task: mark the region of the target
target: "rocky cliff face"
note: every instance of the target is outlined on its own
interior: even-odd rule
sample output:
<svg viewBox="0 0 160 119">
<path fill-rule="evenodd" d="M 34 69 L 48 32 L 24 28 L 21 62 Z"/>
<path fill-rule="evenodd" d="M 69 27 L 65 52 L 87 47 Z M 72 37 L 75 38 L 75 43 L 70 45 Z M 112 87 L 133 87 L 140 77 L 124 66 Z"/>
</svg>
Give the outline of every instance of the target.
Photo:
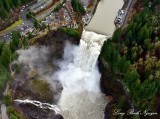
<svg viewBox="0 0 160 119">
<path fill-rule="evenodd" d="M 111 102 L 106 106 L 105 111 L 105 119 L 114 119 L 118 118 L 117 116 L 113 115 L 113 114 L 115 110 L 116 109 L 121 108 L 119 109 L 125 112 L 130 109 L 131 109 L 130 97 L 124 88 L 123 82 L 122 84 L 119 80 L 115 79 L 113 79 L 112 75 L 112 71 L 109 69 L 111 69 L 109 65 L 101 58 L 99 58 L 99 64 L 98 64 L 100 72 L 101 72 L 101 82 L 100 84 L 102 93 L 106 94 L 107 97 L 108 95 L 111 99 Z M 122 102 L 124 104 L 126 105 L 123 107 L 121 107 Z M 129 116 L 128 118 L 130 118 Z"/>
<path fill-rule="evenodd" d="M 26 117 L 29 119 L 63 119 L 63 118 L 60 114 L 56 114 L 55 111 L 48 109 L 42 109 L 37 107 L 37 106 L 30 104 L 20 104 L 19 107 L 23 112 L 24 114 L 25 112 Z"/>
<path fill-rule="evenodd" d="M 27 65 L 22 63 L 23 64 L 18 64 L 20 68 L 20 71 L 16 71 L 14 76 L 14 80 L 11 81 L 10 89 L 12 100 L 19 99 L 23 99 L 21 100 L 27 99 L 41 101 L 39 102 L 45 103 L 56 104 L 58 100 L 58 96 L 61 92 L 63 88 L 59 82 L 55 82 L 54 86 L 58 85 L 59 86 L 53 88 L 46 80 L 45 82 L 45 77 L 41 76 L 43 72 L 44 74 L 49 73 L 53 74 L 54 72 L 58 70 L 57 61 L 62 59 L 64 48 L 65 42 L 68 41 L 74 44 L 79 44 L 79 39 L 73 38 L 58 30 L 59 31 L 51 31 L 46 35 L 34 41 L 31 45 L 37 48 L 46 47 L 48 48 L 49 52 L 47 55 L 48 58 L 43 61 L 41 57 L 39 59 L 34 66 L 34 70 L 32 69 Z M 53 110 L 45 109 L 41 109 L 31 104 L 22 104 L 18 105 L 14 103 L 13 104 L 14 108 L 19 112 L 23 113 L 24 117 L 27 117 L 27 119 L 62 119 L 64 118 L 60 115 L 56 115 L 54 111 Z M 17 65 L 13 64 L 12 69 L 13 67 L 13 70 L 17 68 Z M 43 70 L 40 73 L 39 70 Z M 41 69 L 38 68 L 41 67 Z M 47 69 L 49 70 L 44 70 Z"/>
</svg>

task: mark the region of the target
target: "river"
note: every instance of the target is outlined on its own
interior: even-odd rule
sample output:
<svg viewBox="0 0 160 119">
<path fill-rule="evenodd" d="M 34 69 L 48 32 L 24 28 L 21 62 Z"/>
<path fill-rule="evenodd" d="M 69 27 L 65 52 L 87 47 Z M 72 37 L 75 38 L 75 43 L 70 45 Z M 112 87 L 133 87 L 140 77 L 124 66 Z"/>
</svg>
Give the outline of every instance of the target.
<svg viewBox="0 0 160 119">
<path fill-rule="evenodd" d="M 115 28 L 114 21 L 118 11 L 123 6 L 123 0 L 101 0 L 98 5 L 96 12 L 94 16 L 91 20 L 89 24 L 83 31 L 80 42 L 80 46 L 75 46 L 67 42 L 64 51 L 63 60 L 60 62 L 58 64 L 60 68 L 55 74 L 53 74 L 54 79 L 56 79 L 60 81 L 63 87 L 60 99 L 57 105 L 61 111 L 60 112 L 65 119 L 104 119 L 104 111 L 105 107 L 109 101 L 105 96 L 106 95 L 101 94 L 100 87 L 100 79 L 101 75 L 98 69 L 97 62 L 98 57 L 101 51 L 101 47 L 103 46 L 103 42 L 109 37 L 113 34 Z"/>
<path fill-rule="evenodd" d="M 122 8 L 123 4 L 123 0 L 101 0 L 98 5 L 95 14 L 91 20 L 88 26 L 87 25 L 84 29 L 81 37 L 80 44 L 77 48 L 77 49 L 66 48 L 66 52 L 64 52 L 64 56 L 68 56 L 63 58 L 65 59 L 61 64 L 61 70 L 57 72 L 58 79 L 59 79 L 63 86 L 63 90 L 59 101 L 59 105 L 62 111 L 62 113 L 61 113 L 65 119 L 103 119 L 104 117 L 104 110 L 109 101 L 105 97 L 100 91 L 100 79 L 101 75 L 98 70 L 97 64 L 97 60 L 99 55 L 101 51 L 101 47 L 103 46 L 103 42 L 109 37 L 111 37 L 115 29 L 114 21 L 118 12 L 118 10 Z M 73 53 L 73 57 L 69 57 L 72 56 L 67 54 L 72 51 Z"/>
<path fill-rule="evenodd" d="M 109 36 L 112 36 L 113 33 L 115 28 L 114 21 L 118 12 L 119 9 L 121 9 L 124 3 L 124 1 L 122 0 L 101 0 L 98 5 L 97 8 L 97 9 L 94 15 L 89 24 L 90 25 L 87 25 L 85 29 L 91 31 L 93 31 L 97 33 Z"/>
</svg>

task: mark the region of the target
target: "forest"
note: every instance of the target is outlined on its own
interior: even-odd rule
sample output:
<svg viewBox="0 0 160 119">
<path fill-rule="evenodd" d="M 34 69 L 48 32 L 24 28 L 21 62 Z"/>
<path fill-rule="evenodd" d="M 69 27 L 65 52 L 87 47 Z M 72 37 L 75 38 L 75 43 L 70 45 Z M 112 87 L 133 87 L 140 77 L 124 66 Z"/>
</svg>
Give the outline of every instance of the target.
<svg viewBox="0 0 160 119">
<path fill-rule="evenodd" d="M 86 11 L 85 10 L 82 4 L 83 3 L 81 3 L 77 0 L 71 0 L 71 2 L 73 9 L 76 13 L 85 14 Z"/>
<path fill-rule="evenodd" d="M 141 13 L 136 13 L 129 24 L 125 29 L 118 28 L 115 32 L 112 38 L 106 41 L 102 49 L 101 55 L 107 64 L 111 67 L 113 79 L 120 79 L 125 85 L 128 92 L 129 92 L 134 109 L 141 110 L 143 111 L 147 109 L 151 109 L 153 113 L 157 111 L 158 102 L 160 94 L 160 24 L 159 26 L 160 20 L 160 14 L 157 10 L 157 6 L 160 2 L 157 0 L 155 0 L 149 9 L 147 0 L 144 0 L 144 8 Z M 120 109 L 125 107 L 125 103 L 121 102 Z"/>
<path fill-rule="evenodd" d="M 7 81 L 12 80 L 13 76 L 12 78 L 12 68 L 10 63 L 18 58 L 18 53 L 17 55 L 16 50 L 22 48 L 26 48 L 28 45 L 28 39 L 26 37 L 19 35 L 21 34 L 17 31 L 13 31 L 12 34 L 12 41 L 8 42 L 0 42 L 0 68 L 1 66 L 0 71 L 0 96 L 1 100 L 3 97 L 3 93 L 6 87 L 6 85 Z"/>
<path fill-rule="evenodd" d="M 31 1 L 32 0 L 0 0 L 0 16 L 3 20 L 4 19 L 9 17 L 9 12 L 10 14 L 11 9 L 13 9 L 27 3 Z"/>
<path fill-rule="evenodd" d="M 0 43 L 0 99 L 7 107 L 8 105 L 7 112 L 9 115 L 9 119 L 19 119 L 18 113 L 15 110 L 11 105 L 10 107 L 11 101 L 11 97 L 3 94 L 5 91 L 7 85 L 7 81 L 9 85 L 9 81 L 13 80 L 13 75 L 14 73 L 19 71 L 20 69 L 20 67 L 18 65 L 14 64 L 14 68 L 13 69 L 13 64 L 10 63 L 14 61 L 18 58 L 18 55 L 16 51 L 17 50 L 21 48 L 27 48 L 28 46 L 28 38 L 24 36 L 21 36 L 19 32 L 17 31 L 13 31 L 12 34 L 12 40 L 8 42 L 2 41 Z"/>
</svg>

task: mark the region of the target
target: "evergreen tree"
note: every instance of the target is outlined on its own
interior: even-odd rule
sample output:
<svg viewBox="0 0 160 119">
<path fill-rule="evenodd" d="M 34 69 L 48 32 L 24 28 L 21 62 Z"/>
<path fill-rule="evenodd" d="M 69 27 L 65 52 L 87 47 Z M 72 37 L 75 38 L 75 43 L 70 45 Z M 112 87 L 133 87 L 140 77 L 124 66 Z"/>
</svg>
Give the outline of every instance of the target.
<svg viewBox="0 0 160 119">
<path fill-rule="evenodd" d="M 74 11 L 78 13 L 83 14 L 85 13 L 85 10 L 82 4 L 77 0 L 72 0 L 71 3 Z"/>
<path fill-rule="evenodd" d="M 16 6 L 17 7 L 21 5 L 21 1 L 19 0 L 12 0 L 12 1 L 15 7 Z"/>
<path fill-rule="evenodd" d="M 8 67 L 8 66 L 10 62 L 11 54 L 10 48 L 6 43 L 3 47 L 2 52 L 0 58 L 0 63 L 6 67 Z"/>
<path fill-rule="evenodd" d="M 2 97 L 2 94 L 5 88 L 7 80 L 10 80 L 11 78 L 11 77 L 10 73 L 9 73 L 7 68 L 1 64 L 0 65 L 0 97 Z"/>
<path fill-rule="evenodd" d="M 23 46 L 27 47 L 28 45 L 28 40 L 25 36 L 22 41 L 23 45 Z"/>
<path fill-rule="evenodd" d="M 14 7 L 18 7 L 22 5 L 23 4 L 27 4 L 25 3 L 32 1 L 30 0 L 0 0 L 0 18 L 4 19 L 9 17 L 9 14 L 10 10 L 16 8 Z"/>
<path fill-rule="evenodd" d="M 123 80 L 124 80 L 127 85 L 129 89 L 134 90 L 135 90 L 134 87 L 135 89 L 137 84 L 135 83 L 140 81 L 139 80 L 140 76 L 136 70 L 131 70 L 133 71 L 128 72 L 125 76 Z"/>
<path fill-rule="evenodd" d="M 132 37 L 132 31 L 131 30 L 127 33 L 126 38 L 128 39 L 132 39 L 133 35 Z"/>
<path fill-rule="evenodd" d="M 149 3 L 149 0 L 144 0 L 144 5 L 148 7 Z"/>
<path fill-rule="evenodd" d="M 144 41 L 145 33 L 143 27 L 139 32 L 137 38 L 137 42 L 138 44 L 142 44 L 143 39 Z"/>
<path fill-rule="evenodd" d="M 142 27 L 142 23 L 141 22 L 137 25 L 136 29 L 136 33 L 138 33 Z"/>
<path fill-rule="evenodd" d="M 113 35 L 112 40 L 115 42 L 119 42 L 119 41 L 121 34 L 121 29 L 119 28 L 117 29 L 116 30 Z"/>
<path fill-rule="evenodd" d="M 3 48 L 3 47 L 5 43 L 4 42 L 0 42 L 0 55 L 1 55 Z"/>
<path fill-rule="evenodd" d="M 16 31 L 13 31 L 12 34 L 12 39 L 13 43 L 17 48 L 19 44 L 19 38 L 21 37 L 20 32 Z"/>
<path fill-rule="evenodd" d="M 8 13 L 9 12 L 10 12 L 11 7 L 10 6 L 8 0 L 3 0 L 4 7 Z"/>
<path fill-rule="evenodd" d="M 37 20 L 35 20 L 34 23 L 34 27 L 37 28 L 38 28 L 39 25 Z"/>
<path fill-rule="evenodd" d="M 3 19 L 8 18 L 8 14 L 6 10 L 2 7 L 0 7 L 0 17 Z"/>
<path fill-rule="evenodd" d="M 8 0 L 8 2 L 11 8 L 14 8 L 12 0 Z"/>
<path fill-rule="evenodd" d="M 12 41 L 10 43 L 10 47 L 12 52 L 16 52 L 15 51 L 19 46 L 20 42 L 20 38 L 21 36 L 19 32 L 17 31 L 13 31 L 12 34 Z"/>
<path fill-rule="evenodd" d="M 121 57 L 118 63 L 117 67 L 119 71 L 120 72 L 124 74 L 128 72 L 131 65 L 130 61 L 126 61 L 126 57 L 124 56 L 125 57 Z"/>
</svg>

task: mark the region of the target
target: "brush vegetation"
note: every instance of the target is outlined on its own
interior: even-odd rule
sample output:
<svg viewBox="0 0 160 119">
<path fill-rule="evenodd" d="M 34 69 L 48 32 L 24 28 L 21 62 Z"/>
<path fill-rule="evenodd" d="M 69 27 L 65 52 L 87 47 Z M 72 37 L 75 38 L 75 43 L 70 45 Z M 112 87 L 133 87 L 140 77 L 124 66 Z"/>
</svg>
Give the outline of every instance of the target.
<svg viewBox="0 0 160 119">
<path fill-rule="evenodd" d="M 9 17 L 9 14 L 11 10 L 17 8 L 15 7 L 19 7 L 23 4 L 25 4 L 31 1 L 32 0 L 0 0 L 0 18 L 4 19 Z"/>
<path fill-rule="evenodd" d="M 12 73 L 10 65 L 11 61 L 12 62 L 18 58 L 18 54 L 16 52 L 17 49 L 23 48 L 27 48 L 28 46 L 28 39 L 26 37 L 19 35 L 21 34 L 17 31 L 13 31 L 12 34 L 12 40 L 9 42 L 0 42 L 0 95 L 1 99 L 3 96 L 3 92 L 5 89 L 7 81 L 11 80 L 12 78 L 11 73 Z"/>
</svg>

